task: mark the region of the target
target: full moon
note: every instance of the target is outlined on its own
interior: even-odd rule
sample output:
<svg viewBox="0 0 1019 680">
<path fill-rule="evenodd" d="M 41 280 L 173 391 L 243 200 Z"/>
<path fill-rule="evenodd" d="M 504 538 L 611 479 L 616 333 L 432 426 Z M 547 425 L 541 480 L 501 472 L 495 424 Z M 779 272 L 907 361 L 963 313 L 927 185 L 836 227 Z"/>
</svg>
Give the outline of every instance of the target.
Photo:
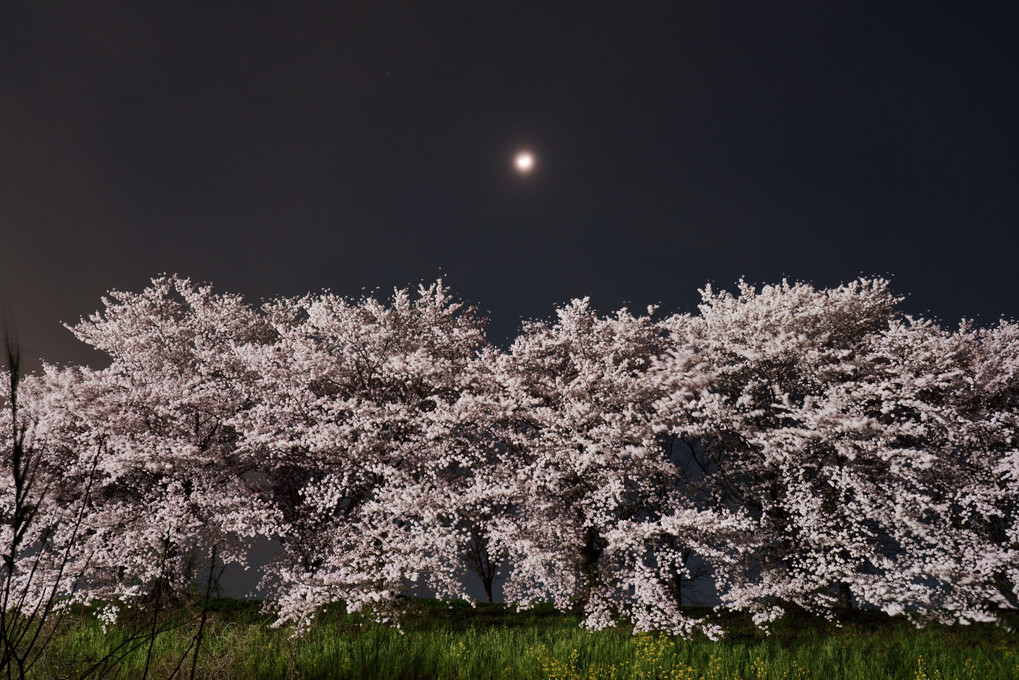
<svg viewBox="0 0 1019 680">
<path fill-rule="evenodd" d="M 532 153 L 528 151 L 519 151 L 514 158 L 514 165 L 517 171 L 524 174 L 531 172 L 533 170 L 535 163 L 535 159 Z"/>
</svg>

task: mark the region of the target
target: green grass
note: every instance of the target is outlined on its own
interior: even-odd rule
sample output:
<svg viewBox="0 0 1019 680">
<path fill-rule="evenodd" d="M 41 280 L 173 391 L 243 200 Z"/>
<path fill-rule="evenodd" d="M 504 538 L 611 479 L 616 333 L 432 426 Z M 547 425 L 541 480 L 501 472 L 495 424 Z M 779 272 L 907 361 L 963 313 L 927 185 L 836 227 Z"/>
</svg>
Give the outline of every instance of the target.
<svg viewBox="0 0 1019 680">
<path fill-rule="evenodd" d="M 964 680 L 1019 679 L 1019 635 L 993 625 L 914 628 L 904 621 L 868 612 L 854 612 L 841 627 L 814 618 L 788 618 L 778 621 L 770 636 L 755 629 L 744 615 L 722 614 L 729 635 L 722 641 L 672 639 L 658 636 L 632 636 L 626 628 L 591 633 L 578 627 L 579 618 L 544 607 L 518 613 L 499 605 L 480 605 L 475 609 L 462 602 L 415 601 L 408 603 L 402 630 L 378 625 L 339 611 L 326 612 L 304 636 L 295 637 L 291 630 L 270 628 L 271 617 L 258 612 L 258 603 L 230 600 L 215 600 L 206 627 L 195 677 L 210 679 L 344 678 L 387 679 L 433 678 L 474 680 L 544 678 L 552 680 L 752 680 L 853 679 Z M 51 645 L 34 675 L 39 678 L 78 677 L 90 664 L 152 622 L 143 616 L 128 617 L 104 634 L 95 619 L 84 613 Z M 188 653 L 196 626 L 188 611 L 178 607 L 164 623 L 176 627 L 156 637 L 148 678 L 168 678 L 179 664 L 181 677 L 188 678 L 192 661 Z M 115 664 L 104 667 L 106 678 L 141 678 L 148 648 L 143 642 Z M 1019 621 L 1013 616 L 1009 622 L 1015 629 Z"/>
</svg>

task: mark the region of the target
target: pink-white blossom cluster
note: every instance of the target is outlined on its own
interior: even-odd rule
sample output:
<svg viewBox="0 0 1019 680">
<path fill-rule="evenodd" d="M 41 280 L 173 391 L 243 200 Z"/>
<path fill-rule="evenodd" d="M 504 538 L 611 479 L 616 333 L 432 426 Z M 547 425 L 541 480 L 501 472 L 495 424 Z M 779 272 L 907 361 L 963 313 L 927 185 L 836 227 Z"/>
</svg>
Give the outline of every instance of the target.
<svg viewBox="0 0 1019 680">
<path fill-rule="evenodd" d="M 551 320 L 528 322 L 505 352 L 486 341 L 483 318 L 456 301 L 441 282 L 379 298 L 350 299 L 326 293 L 269 300 L 257 306 L 175 276 L 163 276 L 140 293 L 110 292 L 101 311 L 70 327 L 79 339 L 110 357 L 107 367 L 50 366 L 20 382 L 17 411 L 0 411 L 0 443 L 8 453 L 19 435 L 35 456 L 35 520 L 19 539 L 12 534 L 15 486 L 10 454 L 5 454 L 0 482 L 0 543 L 12 583 L 27 576 L 18 559 L 36 564 L 24 603 L 57 589 L 65 597 L 108 602 L 107 613 L 151 595 L 154 588 L 187 591 L 214 548 L 223 561 L 248 565 L 251 539 L 272 536 L 282 548 L 268 565 L 258 565 L 280 622 L 304 625 L 329 602 L 387 619 L 417 586 L 443 597 L 465 597 L 470 569 L 502 579 L 504 599 L 523 608 L 541 600 L 582 609 L 591 628 L 629 619 L 637 631 L 721 635 L 720 628 L 683 608 L 686 583 L 709 571 L 723 607 L 748 611 L 762 624 L 793 608 L 830 615 L 841 606 L 871 607 L 916 620 L 981 621 L 1017 604 L 1019 593 L 1019 325 L 1006 321 L 985 329 L 965 321 L 956 330 L 903 314 L 885 279 L 862 279 L 828 290 L 797 282 L 757 288 L 741 282 L 735 294 L 705 288 L 697 314 L 597 313 L 586 298 L 562 305 Z"/>
</svg>

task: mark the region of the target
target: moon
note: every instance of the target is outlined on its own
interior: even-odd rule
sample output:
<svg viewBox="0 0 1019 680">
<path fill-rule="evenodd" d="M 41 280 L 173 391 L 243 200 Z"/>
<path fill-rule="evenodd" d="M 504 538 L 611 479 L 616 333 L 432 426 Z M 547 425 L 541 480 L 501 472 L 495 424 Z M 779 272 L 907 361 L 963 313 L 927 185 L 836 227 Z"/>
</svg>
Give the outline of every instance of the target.
<svg viewBox="0 0 1019 680">
<path fill-rule="evenodd" d="M 530 151 L 522 150 L 517 153 L 514 158 L 514 166 L 518 173 L 527 174 L 533 170 L 535 166 L 535 157 Z"/>
</svg>

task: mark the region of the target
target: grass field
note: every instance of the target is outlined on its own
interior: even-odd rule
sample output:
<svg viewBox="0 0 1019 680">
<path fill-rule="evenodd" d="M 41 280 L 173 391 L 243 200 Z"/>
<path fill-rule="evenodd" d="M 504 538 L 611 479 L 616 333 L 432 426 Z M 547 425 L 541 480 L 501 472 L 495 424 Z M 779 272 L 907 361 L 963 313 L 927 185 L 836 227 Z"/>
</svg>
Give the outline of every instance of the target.
<svg viewBox="0 0 1019 680">
<path fill-rule="evenodd" d="M 673 639 L 657 636 L 632 636 L 626 628 L 591 633 L 578 627 L 578 617 L 543 608 L 518 613 L 502 606 L 428 601 L 410 601 L 402 631 L 367 622 L 339 612 L 327 613 L 303 637 L 268 626 L 272 618 L 259 612 L 257 603 L 225 599 L 212 602 L 194 677 L 207 679 L 426 678 L 478 680 L 546 678 L 557 680 L 762 680 L 841 679 L 978 680 L 1019 678 L 1019 634 L 991 625 L 914 629 L 908 623 L 869 612 L 853 612 L 841 628 L 815 618 L 781 619 L 769 637 L 754 629 L 743 615 L 720 614 L 729 633 L 723 641 Z M 93 668 L 89 677 L 142 678 L 149 649 L 145 640 L 130 641 L 130 634 L 152 625 L 143 618 L 126 619 L 105 633 L 92 616 L 82 616 L 51 644 L 34 673 L 37 678 L 74 678 Z M 151 653 L 147 678 L 190 677 L 196 623 L 185 608 L 177 608 L 163 621 Z M 120 645 L 119 660 L 94 667 L 95 661 Z M 1019 619 L 1010 618 L 1010 627 L 1019 628 Z"/>
</svg>

